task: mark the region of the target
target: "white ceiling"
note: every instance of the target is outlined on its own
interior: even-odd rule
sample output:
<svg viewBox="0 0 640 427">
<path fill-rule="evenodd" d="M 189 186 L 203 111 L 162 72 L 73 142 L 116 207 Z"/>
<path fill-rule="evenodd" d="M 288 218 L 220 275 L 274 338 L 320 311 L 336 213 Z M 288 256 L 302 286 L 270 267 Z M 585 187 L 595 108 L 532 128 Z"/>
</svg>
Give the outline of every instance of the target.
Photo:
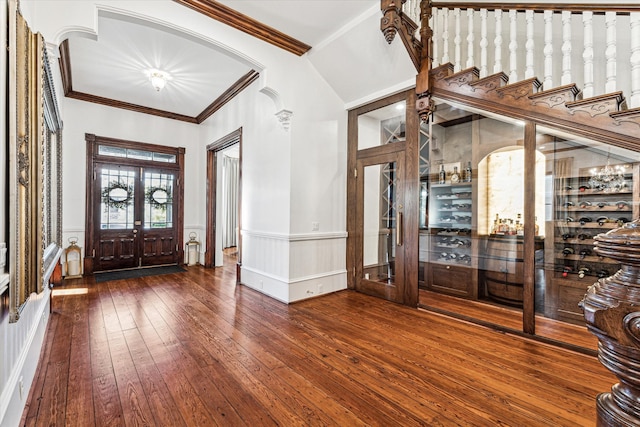
<svg viewBox="0 0 640 427">
<path fill-rule="evenodd" d="M 73 91 L 194 117 L 201 112 L 251 69 L 250 64 L 192 36 L 145 21 L 101 11 L 98 18 L 98 40 L 86 38 L 69 38 L 69 52 Z M 220 0 L 223 4 L 232 8 L 313 47 L 331 36 L 352 21 L 379 4 L 379 0 L 300 0 L 276 1 Z M 145 72 L 152 68 L 157 68 L 170 73 L 172 78 L 163 90 L 158 92 L 153 89 Z"/>
</svg>

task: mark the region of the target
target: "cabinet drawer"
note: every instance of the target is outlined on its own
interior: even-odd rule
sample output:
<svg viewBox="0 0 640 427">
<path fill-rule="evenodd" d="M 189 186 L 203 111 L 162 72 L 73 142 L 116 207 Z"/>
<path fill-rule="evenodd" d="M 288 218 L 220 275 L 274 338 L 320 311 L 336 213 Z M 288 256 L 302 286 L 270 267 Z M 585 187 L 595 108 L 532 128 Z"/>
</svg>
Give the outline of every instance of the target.
<svg viewBox="0 0 640 427">
<path fill-rule="evenodd" d="M 429 279 L 427 287 L 440 292 L 469 297 L 474 295 L 471 288 L 473 286 L 472 273 L 476 270 L 469 268 L 456 266 L 436 264 L 432 264 L 429 273 Z"/>
</svg>

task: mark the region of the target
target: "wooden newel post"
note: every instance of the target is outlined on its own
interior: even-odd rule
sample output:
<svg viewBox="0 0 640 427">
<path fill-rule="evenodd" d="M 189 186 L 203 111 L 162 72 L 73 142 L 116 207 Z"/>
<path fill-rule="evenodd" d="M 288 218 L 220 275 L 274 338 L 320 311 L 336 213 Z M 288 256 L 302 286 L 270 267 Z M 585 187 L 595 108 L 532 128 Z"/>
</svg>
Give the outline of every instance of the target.
<svg viewBox="0 0 640 427">
<path fill-rule="evenodd" d="M 598 357 L 602 364 L 617 376 L 620 382 L 612 386 L 611 392 L 600 394 L 597 398 L 597 426 L 640 426 L 640 221 L 636 220 L 621 227 L 595 237 L 595 251 L 598 255 L 611 258 L 621 263 L 621 269 L 611 277 L 600 279 L 589 288 L 581 304 L 588 328 L 599 340 Z"/>
</svg>

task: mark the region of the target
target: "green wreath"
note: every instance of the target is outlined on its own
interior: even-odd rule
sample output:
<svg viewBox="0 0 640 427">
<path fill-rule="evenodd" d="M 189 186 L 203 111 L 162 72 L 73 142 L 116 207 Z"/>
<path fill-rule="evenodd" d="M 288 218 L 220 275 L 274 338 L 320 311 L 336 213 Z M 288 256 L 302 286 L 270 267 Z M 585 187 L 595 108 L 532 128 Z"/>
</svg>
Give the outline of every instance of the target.
<svg viewBox="0 0 640 427">
<path fill-rule="evenodd" d="M 148 202 L 152 207 L 157 209 L 166 210 L 167 204 L 171 201 L 171 197 L 172 197 L 170 188 L 168 187 L 153 186 L 148 188 L 145 193 L 145 196 Z M 166 199 L 163 203 L 154 198 L 154 193 L 157 191 L 162 191 L 166 193 Z"/>
<path fill-rule="evenodd" d="M 121 181 L 112 181 L 107 187 L 103 189 L 102 194 L 102 198 L 104 203 L 108 206 L 117 209 L 122 209 L 127 207 L 131 203 L 133 196 L 133 185 L 128 185 Z M 116 189 L 120 189 L 126 191 L 126 197 L 122 198 L 113 198 L 111 192 Z"/>
</svg>

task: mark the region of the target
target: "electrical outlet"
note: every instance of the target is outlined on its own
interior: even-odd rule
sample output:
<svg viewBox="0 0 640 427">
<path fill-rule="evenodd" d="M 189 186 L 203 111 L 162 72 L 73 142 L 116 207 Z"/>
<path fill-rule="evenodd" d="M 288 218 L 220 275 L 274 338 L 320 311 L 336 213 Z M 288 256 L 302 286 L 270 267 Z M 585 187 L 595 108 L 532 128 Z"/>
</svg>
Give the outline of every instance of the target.
<svg viewBox="0 0 640 427">
<path fill-rule="evenodd" d="M 312 222 L 312 231 L 318 231 L 319 229 L 319 222 L 314 222 L 316 221 Z"/>
</svg>

